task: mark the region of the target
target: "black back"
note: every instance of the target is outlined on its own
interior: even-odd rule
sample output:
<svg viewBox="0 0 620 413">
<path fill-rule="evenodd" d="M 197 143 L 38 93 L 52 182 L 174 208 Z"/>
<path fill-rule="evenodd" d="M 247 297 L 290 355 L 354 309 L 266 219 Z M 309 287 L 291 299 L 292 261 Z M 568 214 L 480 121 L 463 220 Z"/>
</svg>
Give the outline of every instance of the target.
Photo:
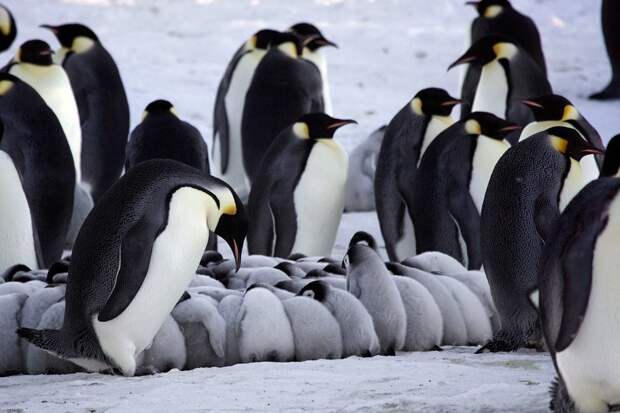
<svg viewBox="0 0 620 413">
<path fill-rule="evenodd" d="M 522 125 L 526 125 L 534 120 L 530 110 L 521 102 L 533 96 L 539 96 L 552 93 L 552 88 L 544 72 L 531 56 L 523 49 L 519 47 L 519 52 L 508 64 L 510 92 L 508 99 L 507 112 L 506 120 Z"/>
<path fill-rule="evenodd" d="M 12 14 L 5 5 L 1 6 L 8 12 L 10 20 L 10 25 L 11 27 L 9 33 L 6 35 L 0 32 L 0 52 L 8 50 L 11 46 L 17 36 L 17 30 L 15 20 Z"/>
</svg>

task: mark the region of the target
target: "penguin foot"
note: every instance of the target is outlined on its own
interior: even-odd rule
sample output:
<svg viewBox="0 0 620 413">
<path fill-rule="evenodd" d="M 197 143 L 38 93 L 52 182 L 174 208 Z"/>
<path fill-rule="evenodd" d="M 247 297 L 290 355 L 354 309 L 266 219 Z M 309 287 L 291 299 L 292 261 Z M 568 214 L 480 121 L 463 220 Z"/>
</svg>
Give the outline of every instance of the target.
<svg viewBox="0 0 620 413">
<path fill-rule="evenodd" d="M 512 352 L 516 351 L 519 347 L 519 345 L 514 343 L 509 342 L 501 339 L 494 339 L 487 343 L 475 352 L 475 354 L 481 354 L 490 352 L 494 353 L 501 352 Z"/>
<path fill-rule="evenodd" d="M 620 81 L 612 80 L 606 88 L 599 92 L 593 94 L 589 96 L 589 99 L 596 100 L 607 100 L 620 99 Z"/>
<path fill-rule="evenodd" d="M 550 410 L 551 410 L 557 413 L 571 413 L 576 412 L 574 402 L 570 398 L 567 392 L 565 387 L 560 379 L 556 377 L 552 383 L 549 392 L 551 398 L 549 406 Z"/>
<path fill-rule="evenodd" d="M 440 346 L 436 345 L 432 347 L 430 351 L 444 351 Z"/>
<path fill-rule="evenodd" d="M 160 371 L 153 366 L 141 366 L 137 368 L 135 372 L 135 376 L 143 376 L 152 375 L 160 373 Z"/>
</svg>

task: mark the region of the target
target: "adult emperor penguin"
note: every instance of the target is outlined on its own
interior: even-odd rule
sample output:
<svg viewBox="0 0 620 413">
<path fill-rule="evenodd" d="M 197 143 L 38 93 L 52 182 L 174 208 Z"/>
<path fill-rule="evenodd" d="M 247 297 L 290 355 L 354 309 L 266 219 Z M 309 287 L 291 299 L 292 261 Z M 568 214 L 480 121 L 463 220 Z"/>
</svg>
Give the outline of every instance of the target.
<svg viewBox="0 0 620 413">
<path fill-rule="evenodd" d="M 463 120 L 455 124 L 439 135 L 429 147 L 422 159 L 418 168 L 414 191 L 412 213 L 415 224 L 417 252 L 439 251 L 454 257 L 470 269 L 480 269 L 482 264 L 480 250 L 480 213 L 488 184 L 494 166 L 510 145 L 505 137 L 519 126 L 484 112 L 473 112 Z"/>
<path fill-rule="evenodd" d="M 0 124 L 2 132 L 0 139 L 1 196 L 0 233 L 0 267 L 5 268 L 18 263 L 26 264 L 32 268 L 47 268 L 61 258 L 73 210 L 75 179 L 75 172 L 70 149 L 58 119 L 35 90 L 14 76 L 7 73 L 0 73 Z"/>
<path fill-rule="evenodd" d="M 522 125 L 529 123 L 532 119 L 532 115 L 523 105 L 521 101 L 532 96 L 539 96 L 551 93 L 551 86 L 542 67 L 520 46 L 506 37 L 498 35 L 488 35 L 475 42 L 462 56 L 449 66 L 448 70 L 458 65 L 467 64 L 481 70 L 478 81 L 474 83 L 465 82 L 462 96 L 473 97 L 471 111 L 477 111 L 490 112 L 497 116 Z"/>
<path fill-rule="evenodd" d="M 413 203 L 413 194 L 418 164 L 428 146 L 443 130 L 452 125 L 453 121 L 450 115 L 454 106 L 461 102 L 457 99 L 453 98 L 444 90 L 436 88 L 430 88 L 419 91 L 411 101 L 401 109 L 391 121 L 386 129 L 377 161 L 375 175 L 375 202 L 381 230 L 389 257 L 394 262 L 415 255 L 416 251 L 414 227 L 411 215 L 411 210 Z"/>
<path fill-rule="evenodd" d="M 557 230 L 545 246 L 541 267 L 538 276 L 540 318 L 547 345 L 559 377 L 558 382 L 552 388 L 552 406 L 556 407 L 575 405 L 574 411 L 585 412 L 604 412 L 615 411 L 620 404 L 620 381 L 615 368 L 620 362 L 620 358 L 614 350 L 620 333 L 617 321 L 620 310 L 615 295 L 619 288 L 617 277 L 618 260 L 617 247 L 620 237 L 620 176 L 616 171 L 615 175 L 593 181 L 574 198 L 564 211 L 558 221 Z M 618 159 L 619 152 L 611 155 Z"/>
<path fill-rule="evenodd" d="M 483 264 L 501 321 L 501 329 L 482 350 L 499 351 L 510 351 L 526 345 L 539 346 L 541 337 L 537 314 L 528 301 L 528 294 L 535 286 L 543 247 L 555 229 L 559 215 L 570 201 L 588 182 L 582 171 L 579 161 L 584 155 L 602 152 L 582 138 L 574 128 L 555 127 L 524 140 L 506 152 L 496 165 L 490 180 L 481 215 L 481 243 Z"/>
<path fill-rule="evenodd" d="M 381 355 L 395 355 L 395 352 L 402 349 L 404 345 L 407 331 L 407 314 L 401 296 L 392 276 L 385 266 L 382 259 L 375 250 L 376 245 L 374 240 L 368 233 L 358 232 L 351 239 L 349 249 L 344 259 L 343 264 L 347 270 L 347 290 L 360 300 L 371 315 L 378 335 L 381 348 Z"/>
<path fill-rule="evenodd" d="M 615 0 L 602 0 L 601 16 L 602 28 L 607 52 L 611 66 L 612 78 L 609 84 L 601 91 L 591 95 L 589 99 L 603 100 L 620 98 L 620 39 L 617 32 L 617 23 L 620 16 L 620 5 Z"/>
<path fill-rule="evenodd" d="M 302 58 L 303 47 L 313 37 L 303 38 L 289 32 L 284 32 L 275 36 L 268 52 L 260 62 L 256 69 L 246 96 L 243 113 L 242 128 L 243 161 L 248 180 L 251 184 L 256 178 L 263 159 L 268 149 L 279 133 L 305 114 L 324 111 L 321 75 L 314 63 Z"/>
<path fill-rule="evenodd" d="M 17 30 L 15 21 L 13 16 L 9 9 L 5 5 L 0 5 L 0 52 L 3 52 L 9 49 L 12 44 L 17 36 Z"/>
<path fill-rule="evenodd" d="M 125 149 L 129 132 L 129 106 L 121 77 L 113 58 L 103 45 L 96 34 L 89 28 L 81 24 L 74 23 L 55 26 L 49 25 L 40 26 L 51 30 L 62 46 L 55 56 L 57 62 L 61 63 L 69 78 L 77 104 L 81 124 L 82 140 L 80 168 L 82 175 L 82 180 L 96 203 L 103 194 L 120 176 L 124 165 Z"/>
<path fill-rule="evenodd" d="M 151 344 L 154 337 L 191 281 L 207 243 L 210 230 L 224 238 L 231 248 L 238 266 L 247 226 L 247 221 L 242 203 L 228 185 L 218 179 L 206 176 L 200 171 L 175 161 L 165 160 L 151 160 L 138 165 L 121 178 L 106 194 L 89 215 L 81 230 L 72 253 L 66 297 L 67 304 L 63 326 L 58 330 L 19 329 L 20 336 L 45 350 L 77 364 L 90 371 L 117 369 L 127 376 L 134 375 L 136 368 L 136 357 Z"/>
<path fill-rule="evenodd" d="M 311 113 L 303 116 L 279 135 L 268 152 L 254 183 L 249 197 L 248 212 L 252 223 L 248 235 L 248 248 L 250 253 L 286 257 L 293 253 L 321 256 L 330 255 L 343 211 L 348 162 L 347 153 L 332 137 L 338 128 L 355 122 L 351 120 L 336 119 L 322 113 Z"/>
<path fill-rule="evenodd" d="M 465 2 L 475 8 L 479 16 L 472 21 L 470 32 L 470 43 L 467 47 L 489 34 L 497 34 L 505 36 L 521 46 L 524 50 L 528 52 L 546 74 L 546 66 L 539 32 L 533 20 L 515 9 L 508 0 L 481 0 Z M 475 86 L 478 82 L 480 75 L 480 68 L 468 65 L 465 69 L 465 75 L 463 85 L 463 92 L 462 97 L 465 101 L 461 107 L 461 119 L 470 113 L 474 96 L 471 92 L 475 90 Z"/>
<path fill-rule="evenodd" d="M 310 37 L 310 39 L 305 45 L 302 52 L 302 57 L 314 63 L 320 71 L 323 89 L 323 96 L 324 112 L 329 115 L 333 115 L 333 109 L 329 85 L 327 61 L 322 49 L 327 46 L 338 47 L 337 44 L 327 39 L 315 25 L 307 22 L 302 22 L 291 26 L 289 30 L 302 37 Z"/>
<path fill-rule="evenodd" d="M 547 95 L 539 97 L 531 98 L 523 101 L 522 103 L 529 107 L 534 116 L 534 121 L 528 124 L 523 130 L 521 134 L 520 141 L 539 132 L 557 126 L 571 127 L 578 130 L 584 139 L 588 140 L 592 145 L 602 150 L 605 149 L 600 136 L 596 130 L 583 116 L 569 100 L 559 95 Z M 602 156 L 589 155 L 582 158 L 581 163 L 585 173 L 593 179 L 599 176 L 599 169 L 602 164 Z"/>
<path fill-rule="evenodd" d="M 251 83 L 255 70 L 267 51 L 274 37 L 279 32 L 269 29 L 264 29 L 257 32 L 236 51 L 226 69 L 218 87 L 214 109 L 213 120 L 213 134 L 212 153 L 214 164 L 214 173 L 229 183 L 242 199 L 246 199 L 249 193 L 243 161 L 241 134 L 241 125 L 246 95 Z"/>
</svg>

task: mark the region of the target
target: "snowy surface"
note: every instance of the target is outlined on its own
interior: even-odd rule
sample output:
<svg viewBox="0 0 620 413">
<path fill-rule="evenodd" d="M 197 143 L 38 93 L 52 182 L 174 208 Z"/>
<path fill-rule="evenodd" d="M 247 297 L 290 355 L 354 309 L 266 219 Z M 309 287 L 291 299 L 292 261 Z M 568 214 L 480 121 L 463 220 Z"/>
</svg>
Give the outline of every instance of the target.
<svg viewBox="0 0 620 413">
<path fill-rule="evenodd" d="M 19 34 L 17 44 L 36 36 L 58 46 L 51 34 L 37 25 L 80 21 L 92 27 L 116 59 L 128 90 L 133 126 L 138 122 L 143 109 L 152 99 L 163 98 L 173 101 L 182 117 L 196 125 L 210 142 L 215 89 L 233 51 L 254 32 L 262 27 L 285 28 L 296 22 L 307 20 L 315 23 L 341 48 L 328 51 L 332 95 L 336 116 L 358 119 L 359 126 L 343 128 L 336 136 L 349 150 L 392 116 L 421 88 L 438 85 L 457 95 L 458 71 L 446 72 L 447 66 L 464 51 L 465 33 L 475 13 L 460 0 L 151 0 L 3 0 L 17 18 Z M 280 364 L 267 363 L 170 373 L 143 378 L 127 378 L 82 374 L 77 375 L 0 378 L 0 409 L 19 408 L 27 410 L 76 411 L 270 410 L 274 409 L 368 411 L 544 411 L 548 403 L 547 389 L 554 370 L 545 354 L 472 355 L 473 349 L 457 348 L 442 352 L 407 354 L 398 357 Z M 541 32 L 552 84 L 556 92 L 570 98 L 607 140 L 620 130 L 620 103 L 589 102 L 585 96 L 605 86 L 610 72 L 599 27 L 599 1 L 533 0 L 513 0 L 515 6 L 535 19 Z M 375 214 L 347 214 L 341 226 L 333 256 L 341 258 L 349 237 L 361 228 L 380 238 Z M 13 50 L 1 57 L 8 61 Z"/>
</svg>

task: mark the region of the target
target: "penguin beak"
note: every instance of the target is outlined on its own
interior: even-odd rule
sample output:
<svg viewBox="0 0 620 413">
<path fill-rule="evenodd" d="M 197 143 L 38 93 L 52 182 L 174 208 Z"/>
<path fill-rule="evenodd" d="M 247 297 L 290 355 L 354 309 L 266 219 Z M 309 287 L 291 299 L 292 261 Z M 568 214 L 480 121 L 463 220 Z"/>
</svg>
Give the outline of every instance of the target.
<svg viewBox="0 0 620 413">
<path fill-rule="evenodd" d="M 532 100 L 522 100 L 521 103 L 531 108 L 537 108 L 544 109 L 544 106 Z"/>
<path fill-rule="evenodd" d="M 587 148 L 582 150 L 582 154 L 583 153 L 587 155 L 593 154 L 591 155 L 604 155 L 605 153 L 604 151 L 600 149 L 595 147 L 590 147 L 592 148 Z"/>
<path fill-rule="evenodd" d="M 330 46 L 336 48 L 338 48 L 338 45 L 335 43 L 329 40 L 324 37 L 320 37 L 314 40 L 315 44 L 317 44 L 322 47 L 326 46 Z"/>
<path fill-rule="evenodd" d="M 58 34 L 58 27 L 56 26 L 45 24 L 43 24 L 39 26 L 39 27 L 47 29 L 53 32 L 55 35 Z"/>
<path fill-rule="evenodd" d="M 336 121 L 325 127 L 327 128 L 325 129 L 331 130 L 335 130 L 345 125 L 350 124 L 356 124 L 358 123 L 354 120 L 348 119 L 341 120 L 337 119 Z"/>
<path fill-rule="evenodd" d="M 464 101 L 460 99 L 452 99 L 441 103 L 440 106 L 445 107 L 452 107 L 463 103 Z"/>
<path fill-rule="evenodd" d="M 241 258 L 241 252 L 236 240 L 232 239 L 232 244 L 231 246 L 236 265 L 236 271 L 240 270 Z"/>
<path fill-rule="evenodd" d="M 472 54 L 468 52 L 462 56 L 450 65 L 447 70 L 449 71 L 453 68 L 459 65 L 471 63 L 477 60 L 478 58 L 477 56 Z"/>
<path fill-rule="evenodd" d="M 236 215 L 222 214 L 214 233 L 223 238 L 229 246 L 233 254 L 235 261 L 237 271 L 239 270 L 241 263 L 241 256 L 243 248 L 243 244 L 247 233 L 247 219 L 243 210 L 238 210 Z"/>
<path fill-rule="evenodd" d="M 506 126 L 500 129 L 499 128 L 499 132 L 511 132 L 513 131 L 522 129 L 522 126 L 514 124 L 515 125 L 512 125 Z"/>
</svg>

